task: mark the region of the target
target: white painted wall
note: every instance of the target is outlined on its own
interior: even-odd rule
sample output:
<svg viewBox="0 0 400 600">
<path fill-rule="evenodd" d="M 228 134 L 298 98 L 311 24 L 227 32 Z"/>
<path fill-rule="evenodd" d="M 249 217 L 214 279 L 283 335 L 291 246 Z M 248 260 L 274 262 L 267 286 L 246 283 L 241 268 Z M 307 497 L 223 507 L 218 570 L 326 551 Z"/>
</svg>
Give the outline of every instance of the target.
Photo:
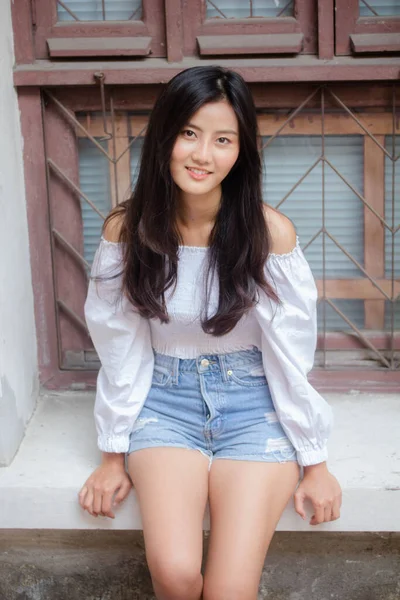
<svg viewBox="0 0 400 600">
<path fill-rule="evenodd" d="M 38 393 L 38 374 L 32 286 L 30 265 L 22 154 L 23 141 L 21 137 L 17 98 L 12 79 L 12 73 L 14 58 L 10 0 L 2 0 L 0 4 L 0 466 L 9 464 L 15 454 L 24 435 L 25 427 L 34 409 Z"/>
</svg>

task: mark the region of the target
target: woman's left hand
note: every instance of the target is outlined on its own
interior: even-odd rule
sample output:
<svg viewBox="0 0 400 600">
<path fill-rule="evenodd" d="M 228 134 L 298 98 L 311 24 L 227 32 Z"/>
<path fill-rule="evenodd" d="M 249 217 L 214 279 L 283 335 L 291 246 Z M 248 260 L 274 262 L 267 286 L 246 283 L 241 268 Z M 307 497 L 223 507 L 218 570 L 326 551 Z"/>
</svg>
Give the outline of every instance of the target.
<svg viewBox="0 0 400 600">
<path fill-rule="evenodd" d="M 310 525 L 315 525 L 335 520 L 340 517 L 340 509 L 342 502 L 342 493 L 341 488 L 337 480 L 328 470 L 326 462 L 304 467 L 304 476 L 297 489 L 294 495 L 295 510 L 305 521 L 306 515 L 304 508 L 304 500 L 309 499 L 313 505 L 314 513 L 310 521 Z"/>
</svg>

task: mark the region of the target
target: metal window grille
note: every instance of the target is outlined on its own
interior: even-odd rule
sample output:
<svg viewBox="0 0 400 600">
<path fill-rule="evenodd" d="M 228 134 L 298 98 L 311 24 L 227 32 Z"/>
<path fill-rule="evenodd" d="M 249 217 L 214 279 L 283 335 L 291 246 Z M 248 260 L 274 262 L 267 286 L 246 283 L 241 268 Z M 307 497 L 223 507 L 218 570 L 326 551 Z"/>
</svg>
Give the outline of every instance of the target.
<svg viewBox="0 0 400 600">
<path fill-rule="evenodd" d="M 324 368 L 371 368 L 392 371 L 400 369 L 400 200 L 398 167 L 400 140 L 396 102 L 397 87 L 393 84 L 391 104 L 381 111 L 356 111 L 345 103 L 332 87 L 318 87 L 290 113 L 277 110 L 260 111 L 259 124 L 262 137 L 262 154 L 265 168 L 264 189 L 265 200 L 293 219 L 298 229 L 303 249 L 313 269 L 319 291 L 319 348 L 317 364 Z M 88 269 L 98 242 L 102 221 L 109 209 L 126 198 L 137 170 L 148 115 L 114 110 L 113 93 L 106 107 L 103 81 L 101 80 L 100 113 L 73 113 L 52 91 L 45 92 L 45 133 L 58 324 L 60 367 L 66 369 L 93 369 L 94 354 L 83 319 L 83 303 L 86 291 Z M 62 122 L 65 149 L 54 138 L 54 128 Z M 69 147 L 76 150 L 76 165 L 71 163 Z"/>
<path fill-rule="evenodd" d="M 57 0 L 57 13 L 59 21 L 123 21 L 140 19 L 142 11 L 141 0 Z"/>
<path fill-rule="evenodd" d="M 364 17 L 381 16 L 392 16 L 400 14 L 400 4 L 399 0 L 359 0 L 359 12 L 360 16 Z"/>
<path fill-rule="evenodd" d="M 294 4 L 293 0 L 249 0 L 245 1 L 239 0 L 207 0 L 206 8 L 207 6 L 206 18 L 237 19 L 262 17 L 273 18 L 288 16 L 293 16 L 294 12 Z"/>
</svg>

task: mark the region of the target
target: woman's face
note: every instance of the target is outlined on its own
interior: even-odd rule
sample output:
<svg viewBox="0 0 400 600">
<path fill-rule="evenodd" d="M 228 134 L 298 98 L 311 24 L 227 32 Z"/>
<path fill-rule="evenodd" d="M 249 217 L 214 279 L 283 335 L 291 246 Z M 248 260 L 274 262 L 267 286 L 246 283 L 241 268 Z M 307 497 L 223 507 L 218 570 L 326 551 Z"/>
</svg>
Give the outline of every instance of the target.
<svg viewBox="0 0 400 600">
<path fill-rule="evenodd" d="M 228 102 L 224 100 L 203 105 L 191 118 L 178 135 L 172 153 L 170 165 L 171 174 L 175 183 L 184 193 L 192 195 L 202 195 L 207 194 L 219 186 L 234 165 L 239 155 L 239 130 L 237 118 L 234 111 Z"/>
</svg>

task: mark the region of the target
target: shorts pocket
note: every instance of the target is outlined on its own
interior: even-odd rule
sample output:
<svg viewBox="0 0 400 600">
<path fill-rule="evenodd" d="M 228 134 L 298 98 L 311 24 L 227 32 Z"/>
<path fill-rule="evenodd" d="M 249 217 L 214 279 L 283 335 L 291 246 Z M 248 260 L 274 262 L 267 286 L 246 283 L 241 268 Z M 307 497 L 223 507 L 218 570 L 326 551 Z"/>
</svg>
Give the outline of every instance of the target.
<svg viewBox="0 0 400 600">
<path fill-rule="evenodd" d="M 228 378 L 235 382 L 237 384 L 246 387 L 254 387 L 265 386 L 267 385 L 267 381 L 264 370 L 262 361 L 256 361 L 258 362 L 248 363 L 228 368 L 227 372 Z"/>
<path fill-rule="evenodd" d="M 154 365 L 153 372 L 152 385 L 159 387 L 165 387 L 169 385 L 171 381 L 172 377 L 172 372 L 167 368 L 155 363 Z"/>
</svg>

